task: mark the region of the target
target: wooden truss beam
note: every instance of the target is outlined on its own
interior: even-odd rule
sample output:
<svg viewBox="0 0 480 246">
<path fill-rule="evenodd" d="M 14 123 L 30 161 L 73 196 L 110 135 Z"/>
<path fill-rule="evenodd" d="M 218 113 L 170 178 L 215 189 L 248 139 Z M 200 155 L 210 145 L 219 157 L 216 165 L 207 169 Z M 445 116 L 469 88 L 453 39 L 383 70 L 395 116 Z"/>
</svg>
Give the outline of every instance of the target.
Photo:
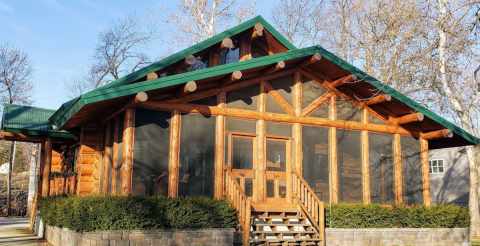
<svg viewBox="0 0 480 246">
<path fill-rule="evenodd" d="M 313 112 L 321 105 L 327 102 L 330 98 L 330 97 L 334 95 L 334 93 L 332 92 L 327 92 L 314 100 L 314 101 L 304 108 L 301 114 L 301 116 L 307 116 Z"/>
<path fill-rule="evenodd" d="M 273 113 L 267 112 L 263 113 L 257 111 L 233 108 L 222 108 L 215 106 L 210 106 L 194 104 L 170 103 L 149 101 L 138 106 L 154 110 L 167 111 L 173 111 L 177 110 L 186 113 L 199 113 L 205 115 L 222 115 L 241 118 L 257 120 L 261 120 L 261 119 L 269 121 L 291 123 L 298 123 L 308 125 L 331 127 L 354 130 L 366 130 L 375 132 L 394 133 L 411 136 L 410 132 L 400 127 L 393 125 L 365 124 L 360 122 L 340 120 L 333 120 L 321 118 L 309 117 L 296 117 L 292 115 Z"/>
<path fill-rule="evenodd" d="M 289 103 L 278 91 L 274 89 L 270 83 L 266 81 L 264 81 L 264 86 L 266 91 L 278 104 L 285 112 L 291 115 L 295 115 L 295 113 L 292 106 Z"/>
<path fill-rule="evenodd" d="M 334 81 L 329 83 L 331 87 L 336 88 L 344 84 L 348 83 L 352 83 L 356 81 L 357 79 L 358 78 L 354 75 L 350 74 L 350 75 L 345 76 L 338 79 Z"/>
</svg>

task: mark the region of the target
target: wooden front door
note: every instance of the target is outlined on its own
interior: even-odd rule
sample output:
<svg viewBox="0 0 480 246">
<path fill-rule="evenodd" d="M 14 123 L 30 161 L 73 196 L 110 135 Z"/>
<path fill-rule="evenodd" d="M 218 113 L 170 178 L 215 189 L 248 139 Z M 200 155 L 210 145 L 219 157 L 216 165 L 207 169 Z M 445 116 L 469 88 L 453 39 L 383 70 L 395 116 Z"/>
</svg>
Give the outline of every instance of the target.
<svg viewBox="0 0 480 246">
<path fill-rule="evenodd" d="M 274 136 L 267 136 L 265 139 L 265 151 L 264 155 L 266 159 L 265 171 L 260 174 L 264 176 L 264 185 L 254 186 L 255 168 L 260 168 L 256 162 L 257 156 L 256 154 L 259 150 L 257 143 L 260 143 L 255 134 L 235 132 L 228 132 L 228 144 L 227 159 L 228 167 L 231 171 L 232 175 L 237 181 L 247 196 L 252 197 L 253 194 L 265 194 L 265 197 L 259 199 L 271 204 L 286 203 L 288 198 L 287 173 L 290 173 L 291 153 L 291 142 L 290 138 Z M 261 192 L 255 189 L 266 189 Z"/>
<path fill-rule="evenodd" d="M 228 167 L 231 171 L 233 177 L 237 180 L 240 185 L 242 189 L 248 197 L 252 197 L 253 192 L 254 165 L 255 159 L 255 154 L 256 139 L 255 134 L 240 133 L 234 132 L 229 132 L 228 135 L 228 148 L 227 157 Z"/>
<path fill-rule="evenodd" d="M 288 196 L 289 189 L 287 189 L 287 173 L 290 173 L 291 145 L 289 138 L 267 136 L 265 144 L 266 169 L 265 175 L 266 185 L 265 183 L 266 193 L 266 198 L 267 202 L 280 203 L 285 203 Z"/>
</svg>

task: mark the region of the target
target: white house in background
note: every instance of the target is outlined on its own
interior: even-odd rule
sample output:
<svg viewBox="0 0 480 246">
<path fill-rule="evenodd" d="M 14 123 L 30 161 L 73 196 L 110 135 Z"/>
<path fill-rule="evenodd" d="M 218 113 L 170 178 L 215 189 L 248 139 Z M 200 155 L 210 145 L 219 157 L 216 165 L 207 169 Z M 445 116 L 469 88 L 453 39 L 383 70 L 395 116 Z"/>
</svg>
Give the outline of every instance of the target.
<svg viewBox="0 0 480 246">
<path fill-rule="evenodd" d="M 8 173 L 8 164 L 9 164 L 7 161 L 6 163 L 0 164 L 0 174 L 4 174 L 7 175 Z"/>
<path fill-rule="evenodd" d="M 469 168 L 465 147 L 458 147 L 456 148 L 449 148 L 438 150 L 430 150 L 430 180 L 431 186 L 430 186 L 432 202 L 437 203 L 451 203 L 466 206 L 468 205 L 469 191 Z"/>
</svg>

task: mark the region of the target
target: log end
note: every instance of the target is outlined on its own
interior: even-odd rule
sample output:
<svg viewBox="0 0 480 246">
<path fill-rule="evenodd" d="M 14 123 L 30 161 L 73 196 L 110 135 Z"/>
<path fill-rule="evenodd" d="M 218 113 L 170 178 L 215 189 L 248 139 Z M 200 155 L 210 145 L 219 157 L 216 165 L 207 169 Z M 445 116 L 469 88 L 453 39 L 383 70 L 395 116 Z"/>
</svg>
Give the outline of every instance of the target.
<svg viewBox="0 0 480 246">
<path fill-rule="evenodd" d="M 185 93 L 189 93 L 194 92 L 197 88 L 197 83 L 194 81 L 190 81 L 186 83 L 184 87 L 184 91 Z"/>
<path fill-rule="evenodd" d="M 135 102 L 138 103 L 142 103 L 147 101 L 148 99 L 148 94 L 145 92 L 138 92 L 135 97 Z"/>
<path fill-rule="evenodd" d="M 231 76 L 231 79 L 235 81 L 236 80 L 240 80 L 242 77 L 242 72 L 240 71 L 234 71 Z"/>
</svg>

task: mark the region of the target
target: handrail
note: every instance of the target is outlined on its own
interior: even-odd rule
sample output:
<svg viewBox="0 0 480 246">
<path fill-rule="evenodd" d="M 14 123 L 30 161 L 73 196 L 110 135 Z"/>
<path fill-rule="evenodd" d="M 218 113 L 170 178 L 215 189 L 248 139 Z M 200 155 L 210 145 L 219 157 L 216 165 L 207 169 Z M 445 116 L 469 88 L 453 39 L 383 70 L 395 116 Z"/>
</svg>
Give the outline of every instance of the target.
<svg viewBox="0 0 480 246">
<path fill-rule="evenodd" d="M 294 173 L 292 173 L 293 193 L 302 211 L 310 220 L 319 233 L 321 241 L 325 243 L 325 234 L 324 236 L 325 229 L 324 204 L 317 196 L 313 190 L 307 182 L 301 177 Z"/>
<path fill-rule="evenodd" d="M 235 178 L 231 175 L 231 171 L 227 170 L 225 174 L 226 178 L 225 187 L 225 195 L 237 212 L 242 232 L 243 245 L 249 245 L 250 236 L 251 210 L 251 199 L 245 195 L 245 193 L 237 182 Z"/>
</svg>

